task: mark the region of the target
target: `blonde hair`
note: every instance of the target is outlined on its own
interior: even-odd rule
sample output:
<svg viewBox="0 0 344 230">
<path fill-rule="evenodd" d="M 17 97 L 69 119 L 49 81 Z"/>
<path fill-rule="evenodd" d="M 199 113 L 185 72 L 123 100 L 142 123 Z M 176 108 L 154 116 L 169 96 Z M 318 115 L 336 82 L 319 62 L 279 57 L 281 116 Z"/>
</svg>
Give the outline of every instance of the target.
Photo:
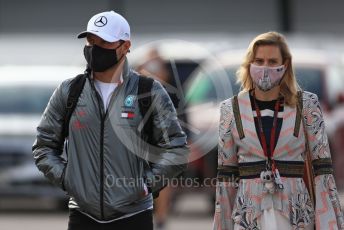
<svg viewBox="0 0 344 230">
<path fill-rule="evenodd" d="M 284 98 L 286 104 L 292 107 L 295 107 L 297 103 L 297 92 L 299 87 L 296 80 L 293 69 L 292 62 L 292 57 L 289 48 L 283 35 L 279 33 L 275 32 L 268 32 L 259 35 L 253 39 L 248 48 L 243 62 L 237 72 L 237 77 L 238 81 L 241 85 L 242 91 L 248 91 L 254 88 L 254 84 L 250 75 L 250 65 L 253 61 L 255 57 L 258 46 L 269 45 L 274 45 L 279 47 L 281 54 L 283 63 L 287 64 L 287 68 L 283 78 L 280 85 L 280 93 Z"/>
</svg>

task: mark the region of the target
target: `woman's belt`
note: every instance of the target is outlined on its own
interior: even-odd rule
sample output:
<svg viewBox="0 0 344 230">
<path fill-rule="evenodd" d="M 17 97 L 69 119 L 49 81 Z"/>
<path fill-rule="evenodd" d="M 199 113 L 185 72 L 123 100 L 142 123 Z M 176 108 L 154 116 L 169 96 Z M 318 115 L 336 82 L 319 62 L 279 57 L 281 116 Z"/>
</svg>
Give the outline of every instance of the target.
<svg viewBox="0 0 344 230">
<path fill-rule="evenodd" d="M 302 178 L 304 173 L 304 162 L 302 161 L 281 161 L 275 160 L 276 167 L 279 171 L 281 177 L 287 177 Z M 239 173 L 240 179 L 245 179 L 260 178 L 260 176 L 261 172 L 266 170 L 266 161 L 259 161 L 257 162 L 251 162 L 239 163 Z"/>
<path fill-rule="evenodd" d="M 258 161 L 252 162 L 239 163 L 238 166 L 218 166 L 218 177 L 219 181 L 235 181 L 238 179 L 247 179 L 260 178 L 260 173 L 266 170 L 266 161 Z M 285 161 L 275 160 L 276 167 L 279 171 L 281 177 L 302 178 L 304 174 L 304 161 Z M 322 159 L 317 159 L 312 162 L 314 173 L 315 176 L 325 174 L 330 174 L 333 172 L 330 158 L 320 158 Z"/>
</svg>

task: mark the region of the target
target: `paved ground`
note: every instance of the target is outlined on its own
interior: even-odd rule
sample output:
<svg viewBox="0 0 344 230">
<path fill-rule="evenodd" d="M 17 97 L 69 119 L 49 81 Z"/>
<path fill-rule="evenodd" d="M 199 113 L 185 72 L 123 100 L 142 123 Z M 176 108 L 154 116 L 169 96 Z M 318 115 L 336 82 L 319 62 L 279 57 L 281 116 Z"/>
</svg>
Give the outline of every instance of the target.
<svg viewBox="0 0 344 230">
<path fill-rule="evenodd" d="M 168 222 L 166 230 L 188 230 L 192 229 L 203 230 L 209 230 L 212 226 L 212 215 L 209 211 L 209 202 L 207 201 L 207 197 L 199 194 L 194 194 L 190 195 L 185 195 L 179 198 L 175 206 L 175 208 Z M 0 230 L 61 230 L 66 229 L 66 226 L 68 217 L 68 213 L 62 212 L 58 213 L 45 211 L 9 212 L 2 211 L 0 214 Z M 341 203 L 344 204 L 344 193 L 340 194 Z"/>
<path fill-rule="evenodd" d="M 47 214 L 41 213 L 39 214 L 8 214 L 0 216 L 0 229 L 3 230 L 59 230 L 67 229 L 67 214 Z M 207 230 L 211 229 L 212 224 L 212 220 L 209 218 L 184 218 L 172 217 L 167 226 L 167 230 L 188 230 L 192 229 L 203 230 Z"/>
<path fill-rule="evenodd" d="M 166 230 L 188 230 L 192 229 L 203 230 L 207 230 L 211 229 L 212 223 L 212 215 L 206 210 L 209 210 L 209 202 L 206 202 L 207 198 L 201 195 L 185 195 L 187 196 L 180 197 L 175 205 L 173 213 L 166 226 Z M 0 230 L 62 230 L 67 228 L 68 212 L 34 211 L 19 212 L 14 211 L 0 211 Z"/>
</svg>

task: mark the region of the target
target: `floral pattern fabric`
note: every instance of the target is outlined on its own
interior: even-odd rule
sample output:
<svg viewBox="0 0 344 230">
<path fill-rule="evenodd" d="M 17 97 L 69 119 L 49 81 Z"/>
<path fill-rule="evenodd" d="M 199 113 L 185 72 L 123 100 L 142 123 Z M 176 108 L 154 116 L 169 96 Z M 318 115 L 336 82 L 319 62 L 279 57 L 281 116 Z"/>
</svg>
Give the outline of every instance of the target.
<svg viewBox="0 0 344 230">
<path fill-rule="evenodd" d="M 277 190 L 274 194 L 267 193 L 260 178 L 250 179 L 243 179 L 238 182 L 232 181 L 218 181 L 216 191 L 216 207 L 213 230 L 234 230 L 234 223 L 245 229 L 260 229 L 259 219 L 265 210 L 272 208 L 278 211 L 289 220 L 293 229 L 303 229 L 313 222 L 317 229 L 344 229 L 344 221 L 333 174 L 317 175 L 315 179 L 316 207 L 313 207 L 308 191 L 302 178 L 281 178 L 284 186 L 284 190 Z M 283 122 L 279 138 L 275 147 L 274 160 L 303 161 L 306 149 L 304 132 L 308 132 L 309 146 L 313 160 L 331 157 L 322 114 L 317 95 L 307 92 L 303 92 L 303 122 L 305 122 L 305 130 L 301 126 L 298 137 L 293 135 L 296 116 L 296 108 L 285 106 L 283 113 Z M 256 132 L 248 91 L 238 95 L 240 115 L 245 136 L 242 140 L 239 136 L 234 117 L 231 98 L 221 102 L 220 114 L 218 157 L 218 166 L 238 166 L 238 163 L 259 161 L 266 160 Z"/>
</svg>

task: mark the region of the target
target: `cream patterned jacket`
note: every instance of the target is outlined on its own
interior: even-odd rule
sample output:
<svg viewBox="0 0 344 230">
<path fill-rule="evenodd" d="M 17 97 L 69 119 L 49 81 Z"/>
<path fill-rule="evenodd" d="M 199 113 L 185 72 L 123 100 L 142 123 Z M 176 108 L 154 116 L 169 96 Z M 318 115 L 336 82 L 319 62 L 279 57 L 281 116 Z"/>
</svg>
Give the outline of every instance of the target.
<svg viewBox="0 0 344 230">
<path fill-rule="evenodd" d="M 260 178 L 252 179 L 243 179 L 239 181 L 227 180 L 218 180 L 216 190 L 216 207 L 213 230 L 232 230 L 236 222 L 244 229 L 260 229 L 258 219 L 265 209 L 273 208 L 289 219 L 293 229 L 301 229 L 311 222 L 315 223 L 316 229 L 326 230 L 333 229 L 344 229 L 344 220 L 333 175 L 329 173 L 315 176 L 316 207 L 314 208 L 307 189 L 302 178 L 290 178 L 282 177 L 284 189 L 271 194 L 263 191 L 263 185 Z M 301 125 L 298 136 L 294 136 L 294 130 L 296 118 L 296 109 L 285 105 L 283 113 L 283 121 L 279 138 L 277 142 L 274 154 L 274 160 L 297 161 L 303 161 L 306 148 L 305 132 L 307 132 L 313 162 L 318 159 L 330 158 L 330 154 L 327 137 L 324 128 L 324 123 L 321 109 L 316 95 L 308 92 L 303 92 L 303 111 L 302 115 L 306 130 Z M 238 101 L 245 138 L 240 139 L 233 112 L 231 98 L 221 102 L 220 113 L 219 139 L 218 152 L 218 168 L 237 167 L 238 163 L 260 161 L 266 160 L 264 153 L 257 135 L 248 91 L 238 95 Z"/>
</svg>

